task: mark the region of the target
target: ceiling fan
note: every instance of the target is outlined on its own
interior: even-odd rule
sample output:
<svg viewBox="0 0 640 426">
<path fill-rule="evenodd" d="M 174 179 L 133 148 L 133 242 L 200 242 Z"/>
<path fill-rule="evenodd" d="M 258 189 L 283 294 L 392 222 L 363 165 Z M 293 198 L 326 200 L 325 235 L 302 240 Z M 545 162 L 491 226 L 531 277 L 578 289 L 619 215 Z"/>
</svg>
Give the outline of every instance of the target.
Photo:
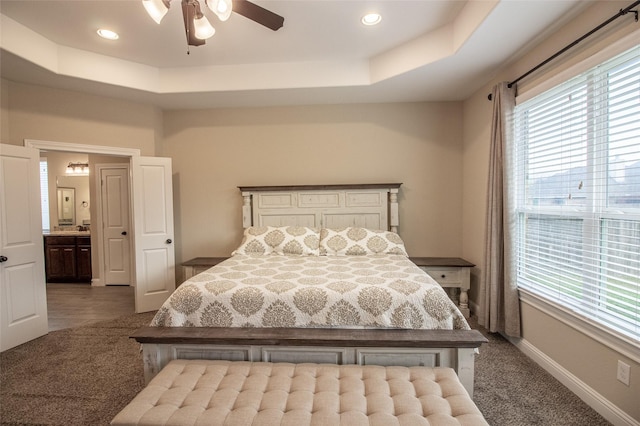
<svg viewBox="0 0 640 426">
<path fill-rule="evenodd" d="M 215 35 L 215 30 L 203 13 L 200 2 L 201 1 L 222 21 L 226 21 L 233 12 L 243 16 L 272 30 L 276 31 L 283 26 L 284 18 L 256 4 L 246 0 L 181 0 L 186 37 L 189 46 L 199 46 L 205 44 L 205 40 Z M 168 11 L 171 0 L 142 0 L 143 5 L 153 20 L 159 24 Z"/>
</svg>

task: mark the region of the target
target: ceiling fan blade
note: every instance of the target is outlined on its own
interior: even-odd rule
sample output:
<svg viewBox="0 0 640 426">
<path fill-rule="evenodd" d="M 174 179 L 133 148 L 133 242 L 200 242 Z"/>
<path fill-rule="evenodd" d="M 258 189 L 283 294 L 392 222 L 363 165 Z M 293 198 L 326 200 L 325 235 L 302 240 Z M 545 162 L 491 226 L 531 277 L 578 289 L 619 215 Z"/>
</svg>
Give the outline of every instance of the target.
<svg viewBox="0 0 640 426">
<path fill-rule="evenodd" d="M 199 46 L 205 44 L 205 40 L 199 39 L 195 37 L 194 18 L 196 11 L 194 4 L 190 4 L 187 0 L 182 0 L 182 7 L 185 30 L 188 45 L 195 46 Z"/>
<path fill-rule="evenodd" d="M 247 0 L 233 0 L 233 11 L 266 27 L 274 31 L 276 31 L 283 26 L 284 18 Z"/>
</svg>

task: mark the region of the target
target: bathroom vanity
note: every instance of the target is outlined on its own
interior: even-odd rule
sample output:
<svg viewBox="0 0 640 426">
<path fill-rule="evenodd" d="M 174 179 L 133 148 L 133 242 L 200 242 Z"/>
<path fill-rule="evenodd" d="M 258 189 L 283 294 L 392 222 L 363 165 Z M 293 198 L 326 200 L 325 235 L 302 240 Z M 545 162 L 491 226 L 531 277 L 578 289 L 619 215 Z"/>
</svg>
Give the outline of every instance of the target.
<svg viewBox="0 0 640 426">
<path fill-rule="evenodd" d="M 67 232 L 55 232 L 44 235 L 46 281 L 54 283 L 57 282 L 85 282 L 90 283 L 92 278 L 91 259 L 91 238 L 89 232 L 75 231 Z"/>
</svg>

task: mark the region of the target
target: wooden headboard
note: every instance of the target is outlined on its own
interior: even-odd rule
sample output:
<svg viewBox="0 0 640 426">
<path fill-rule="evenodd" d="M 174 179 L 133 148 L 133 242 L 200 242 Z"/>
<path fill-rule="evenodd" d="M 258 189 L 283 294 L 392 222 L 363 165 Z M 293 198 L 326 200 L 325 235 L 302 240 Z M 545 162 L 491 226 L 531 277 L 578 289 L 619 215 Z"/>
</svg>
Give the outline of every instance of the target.
<svg viewBox="0 0 640 426">
<path fill-rule="evenodd" d="M 401 183 L 377 184 L 313 185 L 277 186 L 243 186 L 239 187 L 243 197 L 243 227 L 258 226 L 305 226 L 321 228 L 335 228 L 354 226 L 398 232 L 399 221 L 398 210 L 398 193 Z"/>
</svg>

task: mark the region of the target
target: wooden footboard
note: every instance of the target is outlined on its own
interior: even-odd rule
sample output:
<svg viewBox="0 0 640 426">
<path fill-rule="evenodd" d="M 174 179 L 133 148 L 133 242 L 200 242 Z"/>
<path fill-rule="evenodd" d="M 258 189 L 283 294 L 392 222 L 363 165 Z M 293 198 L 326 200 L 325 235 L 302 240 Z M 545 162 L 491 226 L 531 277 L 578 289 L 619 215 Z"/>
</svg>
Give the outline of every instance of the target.
<svg viewBox="0 0 640 426">
<path fill-rule="evenodd" d="M 304 362 L 341 364 L 446 367 L 455 369 L 461 382 L 472 398 L 473 396 L 475 350 L 488 340 L 476 330 L 343 329 L 247 328 L 164 327 L 143 327 L 130 336 L 142 345 L 145 377 L 147 383 L 172 359 L 219 359 L 237 361 L 258 361 L 299 363 Z"/>
</svg>

